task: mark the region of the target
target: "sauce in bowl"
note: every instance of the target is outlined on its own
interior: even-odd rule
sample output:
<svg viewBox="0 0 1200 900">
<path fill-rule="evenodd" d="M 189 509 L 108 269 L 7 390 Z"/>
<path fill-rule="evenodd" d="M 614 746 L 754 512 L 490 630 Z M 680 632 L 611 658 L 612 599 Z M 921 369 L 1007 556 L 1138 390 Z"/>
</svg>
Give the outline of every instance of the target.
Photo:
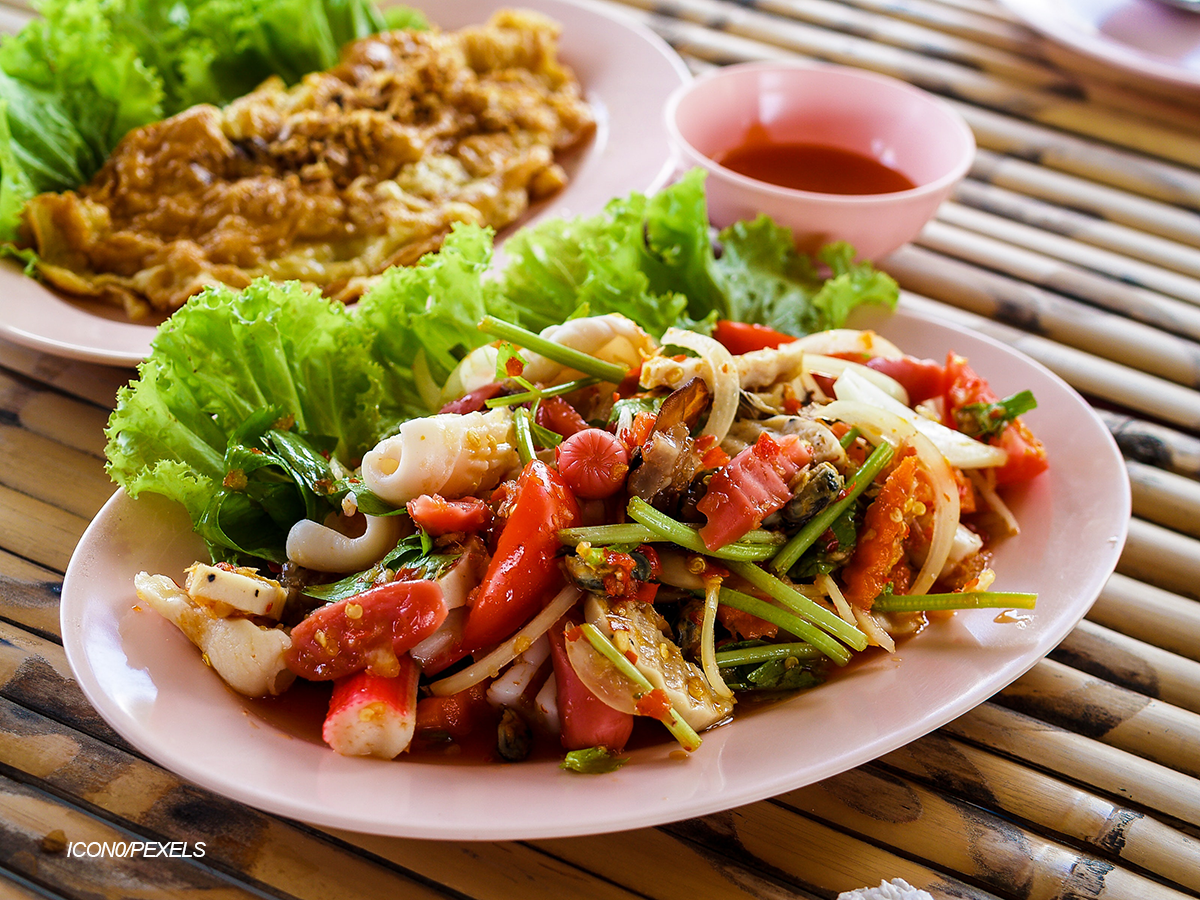
<svg viewBox="0 0 1200 900">
<path fill-rule="evenodd" d="M 797 142 L 773 142 L 758 129 L 753 129 L 742 143 L 716 156 L 715 161 L 726 168 L 750 178 L 787 188 L 819 193 L 848 195 L 890 193 L 914 189 L 915 183 L 902 173 L 865 154 L 828 145 Z"/>
</svg>

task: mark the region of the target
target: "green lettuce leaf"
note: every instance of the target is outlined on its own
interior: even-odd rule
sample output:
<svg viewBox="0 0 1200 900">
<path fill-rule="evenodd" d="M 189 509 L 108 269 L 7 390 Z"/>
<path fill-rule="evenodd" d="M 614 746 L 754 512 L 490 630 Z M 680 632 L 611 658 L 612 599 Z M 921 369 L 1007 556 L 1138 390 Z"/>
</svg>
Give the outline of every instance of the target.
<svg viewBox="0 0 1200 900">
<path fill-rule="evenodd" d="M 160 328 L 149 357 L 139 368 L 139 378 L 118 393 L 118 404 L 106 428 L 108 471 L 133 497 L 146 490 L 176 499 L 187 506 L 194 522 L 199 522 L 226 480 L 231 439 L 261 410 L 271 409 L 270 420 L 291 416 L 298 434 L 328 442 L 338 457 L 352 463 L 378 439 L 384 368 L 372 356 L 357 319 L 345 308 L 295 284 L 276 285 L 261 279 L 242 292 L 214 287 L 195 297 Z M 296 452 L 289 457 L 294 469 Z"/>
<path fill-rule="evenodd" d="M 388 20 L 369 0 L 44 0 L 37 8 L 41 14 L 18 34 L 0 39 L 0 235 L 0 242 L 16 239 L 20 209 L 38 192 L 71 190 L 89 181 L 127 131 L 171 115 L 200 102 L 222 104 L 246 93 L 273 74 L 292 84 L 306 73 L 335 65 L 342 44 L 389 27 Z M 420 13 L 402 8 L 391 16 L 402 27 L 428 27 Z"/>
<path fill-rule="evenodd" d="M 896 306 L 899 288 L 891 278 L 867 263 L 854 263 L 854 250 L 845 244 L 827 246 L 816 261 L 796 251 L 790 231 L 764 216 L 752 222 L 739 222 L 720 233 L 717 253 L 708 226 L 702 170 L 695 169 L 650 199 L 638 194 L 610 202 L 599 215 L 568 220 L 553 220 L 525 229 L 508 240 L 503 250 L 510 261 L 500 279 L 501 291 L 521 312 L 521 325 L 534 330 L 562 321 L 577 304 L 586 303 L 592 314 L 623 313 L 658 336 L 670 325 L 693 327 L 699 321 L 726 318 L 762 324 L 796 335 L 842 326 L 852 309 L 865 302 Z M 831 278 L 817 268 L 818 261 L 830 270 Z"/>
</svg>

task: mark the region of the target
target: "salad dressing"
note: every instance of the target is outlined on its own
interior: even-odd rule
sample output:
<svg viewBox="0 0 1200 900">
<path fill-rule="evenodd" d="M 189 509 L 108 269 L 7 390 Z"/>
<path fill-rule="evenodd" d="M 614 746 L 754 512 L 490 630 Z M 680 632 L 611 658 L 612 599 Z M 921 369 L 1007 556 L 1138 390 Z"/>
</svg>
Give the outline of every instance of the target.
<svg viewBox="0 0 1200 900">
<path fill-rule="evenodd" d="M 913 189 L 916 185 L 909 177 L 869 155 L 824 144 L 800 142 L 774 142 L 760 124 L 749 130 L 739 145 L 714 156 L 715 162 L 744 176 L 786 188 L 827 194 L 856 195 L 891 193 Z"/>
</svg>

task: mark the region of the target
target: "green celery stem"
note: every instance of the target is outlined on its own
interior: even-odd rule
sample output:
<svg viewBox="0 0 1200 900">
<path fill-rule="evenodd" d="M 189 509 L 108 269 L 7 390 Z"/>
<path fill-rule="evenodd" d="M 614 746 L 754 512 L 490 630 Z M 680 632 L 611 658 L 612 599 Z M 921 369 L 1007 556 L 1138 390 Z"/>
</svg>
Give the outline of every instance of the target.
<svg viewBox="0 0 1200 900">
<path fill-rule="evenodd" d="M 536 457 L 536 452 L 529 423 L 529 411 L 523 408 L 519 408 L 513 412 L 513 422 L 519 456 L 523 465 L 526 465 Z"/>
<path fill-rule="evenodd" d="M 661 540 L 669 541 L 696 553 L 725 560 L 740 560 L 744 561 L 765 560 L 775 555 L 777 545 L 764 543 L 748 544 L 734 542 L 713 550 L 707 547 L 696 529 L 690 527 L 671 518 L 640 498 L 632 497 L 626 510 L 631 518 L 655 532 Z"/>
<path fill-rule="evenodd" d="M 542 389 L 497 397 L 485 401 L 485 405 L 489 408 L 517 405 L 549 397 L 558 396 L 598 384 L 600 379 L 589 377 L 568 382 Z"/>
<path fill-rule="evenodd" d="M 806 643 L 786 643 L 782 644 L 771 644 L 725 651 L 718 651 L 715 655 L 718 666 L 727 667 L 761 663 L 777 659 L 795 658 L 802 660 L 812 660 L 822 655 L 816 648 Z"/>
<path fill-rule="evenodd" d="M 855 474 L 846 488 L 844 496 L 820 512 L 789 540 L 771 562 L 772 569 L 780 573 L 787 572 L 811 546 L 870 484 L 878 473 L 886 466 L 894 454 L 893 448 L 886 441 L 878 445 Z"/>
<path fill-rule="evenodd" d="M 616 364 L 598 360 L 580 351 L 564 346 L 518 326 L 487 315 L 479 324 L 479 329 L 494 336 L 511 342 L 585 374 L 617 385 L 628 375 L 627 370 Z"/>
<path fill-rule="evenodd" d="M 876 598 L 872 606 L 872 611 L 891 612 L 901 612 L 993 608 L 1010 608 L 1033 609 L 1036 603 L 1037 593 L 976 591 L 915 595 L 882 595 Z"/>
<path fill-rule="evenodd" d="M 831 611 L 817 604 L 790 585 L 756 565 L 741 562 L 731 561 L 728 566 L 738 575 L 803 618 L 858 650 L 866 649 L 867 641 L 865 634 L 855 626 L 850 624 Z"/>
<path fill-rule="evenodd" d="M 760 599 L 726 587 L 721 587 L 719 595 L 720 603 L 753 615 L 770 623 L 807 642 L 840 666 L 848 663 L 851 657 L 850 651 L 827 634 L 793 613 L 775 606 Z"/>
</svg>

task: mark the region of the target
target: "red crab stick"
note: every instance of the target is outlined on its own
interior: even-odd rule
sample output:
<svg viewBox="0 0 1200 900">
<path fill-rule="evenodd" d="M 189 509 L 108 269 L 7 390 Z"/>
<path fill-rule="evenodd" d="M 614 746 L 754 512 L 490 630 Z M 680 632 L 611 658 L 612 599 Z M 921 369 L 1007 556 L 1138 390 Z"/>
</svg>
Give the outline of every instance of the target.
<svg viewBox="0 0 1200 900">
<path fill-rule="evenodd" d="M 323 739 L 339 754 L 350 756 L 370 756 L 391 760 L 408 748 L 413 736 L 416 722 L 417 692 L 420 670 L 410 656 L 399 657 L 400 672 L 394 677 L 376 675 L 364 670 L 335 681 L 328 711 L 322 730 Z"/>
</svg>

